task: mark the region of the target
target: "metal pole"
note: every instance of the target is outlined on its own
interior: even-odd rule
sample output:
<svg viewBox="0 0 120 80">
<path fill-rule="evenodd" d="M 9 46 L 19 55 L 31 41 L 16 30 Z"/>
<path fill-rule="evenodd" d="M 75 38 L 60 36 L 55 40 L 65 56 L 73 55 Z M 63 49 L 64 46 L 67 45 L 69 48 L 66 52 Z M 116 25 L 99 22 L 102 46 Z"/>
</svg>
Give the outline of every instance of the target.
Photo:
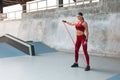
<svg viewBox="0 0 120 80">
<path fill-rule="evenodd" d="M 59 7 L 63 7 L 63 0 L 58 0 L 58 3 Z"/>
<path fill-rule="evenodd" d="M 3 13 L 3 0 L 0 0 L 0 13 Z"/>
<path fill-rule="evenodd" d="M 30 3 L 28 4 L 29 6 L 29 13 L 30 11 Z"/>
<path fill-rule="evenodd" d="M 83 4 L 84 4 L 84 0 L 83 0 Z"/>
<path fill-rule="evenodd" d="M 77 1 L 75 0 L 74 3 L 75 1 L 75 5 L 77 5 Z"/>
<path fill-rule="evenodd" d="M 92 0 L 90 0 L 90 3 L 92 3 Z"/>
<path fill-rule="evenodd" d="M 37 12 L 38 10 L 38 0 L 37 2 Z"/>
<path fill-rule="evenodd" d="M 69 7 L 70 5 L 70 0 L 69 1 Z"/>
<path fill-rule="evenodd" d="M 47 0 L 46 1 L 46 11 L 48 6 L 47 4 Z"/>
</svg>

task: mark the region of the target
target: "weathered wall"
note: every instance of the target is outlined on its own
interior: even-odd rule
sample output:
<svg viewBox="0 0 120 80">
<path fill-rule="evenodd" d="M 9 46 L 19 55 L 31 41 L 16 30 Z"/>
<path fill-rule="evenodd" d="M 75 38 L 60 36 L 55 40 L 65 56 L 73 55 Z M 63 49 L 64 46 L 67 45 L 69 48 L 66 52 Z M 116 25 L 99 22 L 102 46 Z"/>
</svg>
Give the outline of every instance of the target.
<svg viewBox="0 0 120 80">
<path fill-rule="evenodd" d="M 0 24 L 0 36 L 3 36 L 4 34 L 8 34 L 8 33 L 17 37 L 18 33 L 18 28 L 20 27 L 21 21 L 22 20 L 17 20 L 13 21 L 1 21 Z"/>
<path fill-rule="evenodd" d="M 101 2 L 96 4 L 83 5 L 79 6 L 65 8 L 55 9 L 45 11 L 35 12 L 31 13 L 23 14 L 23 19 L 19 21 L 1 22 L 0 23 L 0 34 L 9 33 L 10 33 L 24 40 L 42 41 L 43 42 L 51 47 L 52 47 L 59 50 L 70 51 L 74 51 L 74 46 L 65 28 L 65 27 L 61 21 L 63 19 L 67 20 L 72 22 L 77 21 L 76 16 L 75 18 L 76 13 L 80 11 L 84 13 L 85 20 L 88 22 L 89 28 L 89 35 L 88 50 L 90 54 L 101 55 L 120 56 L 120 37 L 119 33 L 120 27 L 120 11 L 118 7 L 120 2 L 119 0 L 109 1 L 111 0 L 101 0 Z M 70 30 L 71 34 L 75 41 L 75 28 L 73 27 L 68 26 L 69 30 Z"/>
</svg>

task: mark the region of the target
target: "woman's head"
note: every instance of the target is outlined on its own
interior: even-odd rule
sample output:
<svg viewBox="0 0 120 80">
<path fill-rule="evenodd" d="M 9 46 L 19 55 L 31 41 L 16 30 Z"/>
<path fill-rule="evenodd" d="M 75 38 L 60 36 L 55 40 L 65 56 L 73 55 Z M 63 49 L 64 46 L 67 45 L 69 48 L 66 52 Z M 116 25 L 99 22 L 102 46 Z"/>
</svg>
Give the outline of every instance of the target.
<svg viewBox="0 0 120 80">
<path fill-rule="evenodd" d="M 83 15 L 83 13 L 82 12 L 78 12 L 77 16 L 78 20 L 84 20 Z"/>
<path fill-rule="evenodd" d="M 78 12 L 78 15 L 83 16 L 83 13 L 82 12 Z"/>
</svg>

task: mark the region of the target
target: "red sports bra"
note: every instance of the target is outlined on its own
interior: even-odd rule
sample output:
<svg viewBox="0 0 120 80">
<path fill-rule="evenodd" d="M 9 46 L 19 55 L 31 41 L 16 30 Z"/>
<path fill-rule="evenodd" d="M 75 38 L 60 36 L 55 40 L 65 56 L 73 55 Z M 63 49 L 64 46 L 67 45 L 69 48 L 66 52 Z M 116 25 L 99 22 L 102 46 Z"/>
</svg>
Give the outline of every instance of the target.
<svg viewBox="0 0 120 80">
<path fill-rule="evenodd" d="M 80 31 L 84 32 L 85 29 L 83 25 L 81 24 L 83 23 L 78 22 L 77 24 L 76 22 L 75 28 L 76 26 L 76 30 L 80 30 Z"/>
</svg>

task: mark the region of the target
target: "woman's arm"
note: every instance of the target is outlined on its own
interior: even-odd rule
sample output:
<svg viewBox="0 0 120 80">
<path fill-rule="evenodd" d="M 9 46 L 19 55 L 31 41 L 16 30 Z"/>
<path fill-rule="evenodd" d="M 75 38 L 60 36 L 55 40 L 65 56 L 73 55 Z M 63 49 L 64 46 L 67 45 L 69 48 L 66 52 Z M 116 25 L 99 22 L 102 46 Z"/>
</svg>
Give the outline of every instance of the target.
<svg viewBox="0 0 120 80">
<path fill-rule="evenodd" d="M 65 20 L 62 20 L 62 22 L 69 24 L 67 25 L 75 26 L 75 23 L 69 22 Z"/>
<path fill-rule="evenodd" d="M 86 33 L 86 42 L 88 40 L 89 32 L 87 22 L 84 22 L 83 25 L 85 29 Z"/>
</svg>

